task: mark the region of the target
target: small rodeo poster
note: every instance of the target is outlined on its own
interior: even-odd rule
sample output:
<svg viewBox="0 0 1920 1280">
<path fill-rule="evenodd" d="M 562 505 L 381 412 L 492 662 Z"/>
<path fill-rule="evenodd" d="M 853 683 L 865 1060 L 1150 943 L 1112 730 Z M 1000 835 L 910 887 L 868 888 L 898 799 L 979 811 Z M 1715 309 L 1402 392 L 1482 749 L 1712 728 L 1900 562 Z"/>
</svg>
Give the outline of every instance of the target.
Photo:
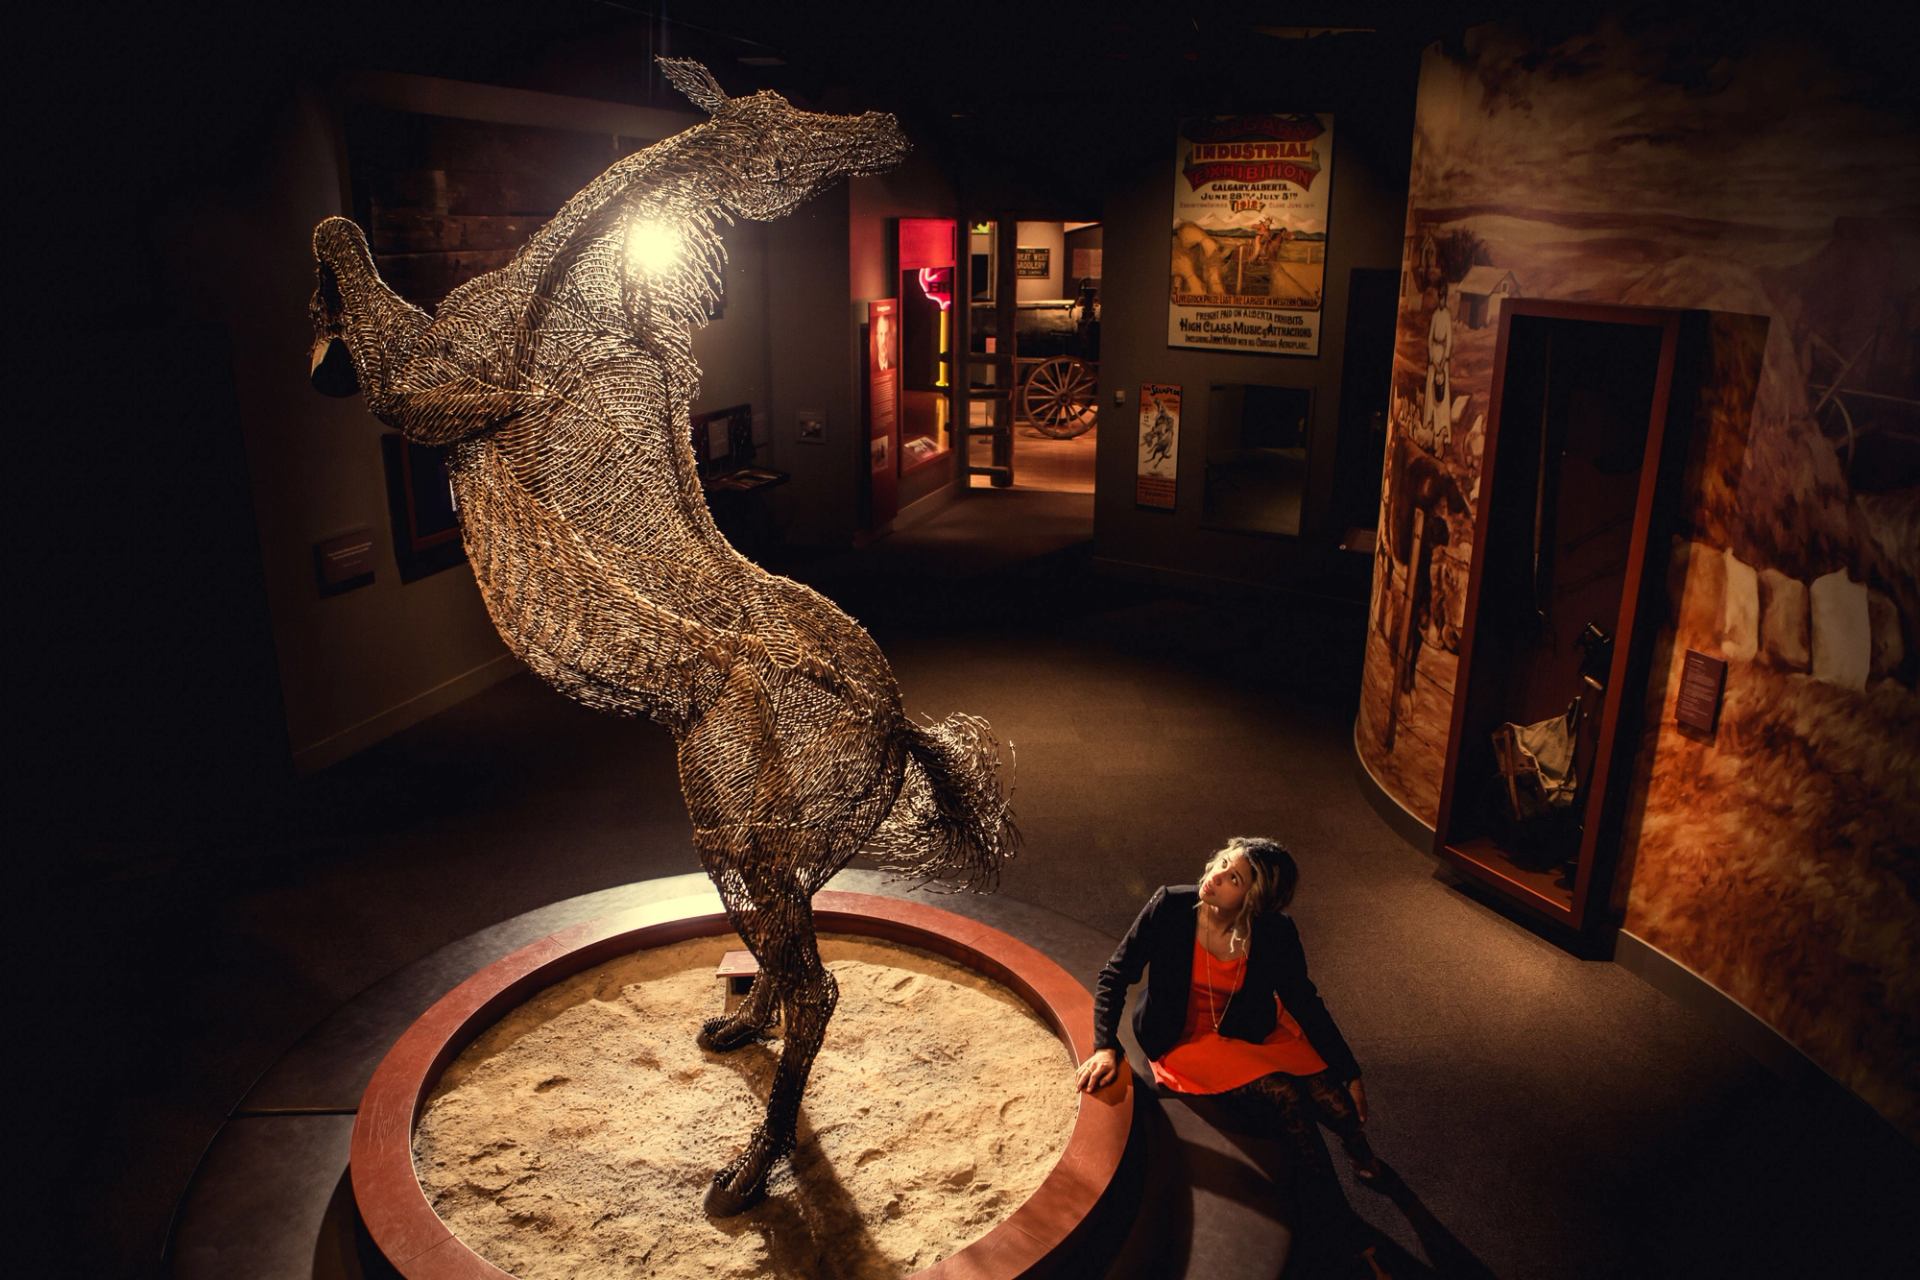
<svg viewBox="0 0 1920 1280">
<path fill-rule="evenodd" d="M 1325 114 L 1270 114 L 1196 119 L 1182 122 L 1177 139 L 1172 226 L 1168 345 L 1259 354 L 1315 356 L 1319 353 L 1331 183 L 1333 116 Z"/>
<path fill-rule="evenodd" d="M 1181 407 L 1181 386 L 1149 383 L 1141 385 L 1140 396 L 1139 439 L 1136 484 L 1136 505 L 1172 510 L 1175 506 L 1178 438 Z"/>
</svg>

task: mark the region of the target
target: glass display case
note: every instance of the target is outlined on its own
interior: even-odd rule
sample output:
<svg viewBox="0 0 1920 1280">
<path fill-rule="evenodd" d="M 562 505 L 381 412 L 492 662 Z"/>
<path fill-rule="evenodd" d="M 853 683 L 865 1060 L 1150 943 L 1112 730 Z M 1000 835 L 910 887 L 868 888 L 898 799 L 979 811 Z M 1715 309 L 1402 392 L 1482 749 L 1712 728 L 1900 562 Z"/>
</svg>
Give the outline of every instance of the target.
<svg viewBox="0 0 1920 1280">
<path fill-rule="evenodd" d="M 956 360 L 953 327 L 953 270 L 951 266 L 904 269 L 900 280 L 901 340 L 900 468 L 904 472 L 946 455 L 951 445 L 951 411 Z"/>
<path fill-rule="evenodd" d="M 1609 919 L 1621 815 L 1644 694 L 1651 636 L 1662 602 L 1663 573 L 1648 571 L 1649 556 L 1662 565 L 1682 466 L 1691 363 L 1700 329 L 1695 313 L 1514 299 L 1501 318 L 1447 757 L 1436 827 L 1436 853 L 1453 866 L 1533 915 L 1591 936 Z"/>
<path fill-rule="evenodd" d="M 899 341 L 900 345 L 898 470 L 904 481 L 906 474 L 951 456 L 956 383 L 961 362 L 960 337 L 956 332 L 956 221 L 949 219 L 901 218 L 899 226 L 898 259 Z"/>
<path fill-rule="evenodd" d="M 1298 536 L 1301 531 L 1306 489 L 1312 398 L 1308 389 L 1217 382 L 1210 386 L 1203 485 L 1202 525 L 1209 528 Z"/>
</svg>

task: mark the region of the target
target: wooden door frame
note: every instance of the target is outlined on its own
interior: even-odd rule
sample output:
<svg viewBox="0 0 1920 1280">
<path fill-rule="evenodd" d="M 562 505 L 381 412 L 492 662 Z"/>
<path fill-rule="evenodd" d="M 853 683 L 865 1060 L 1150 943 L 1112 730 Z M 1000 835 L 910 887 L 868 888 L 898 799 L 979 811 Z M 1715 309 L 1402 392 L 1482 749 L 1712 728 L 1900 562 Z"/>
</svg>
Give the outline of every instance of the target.
<svg viewBox="0 0 1920 1280">
<path fill-rule="evenodd" d="M 1621 771 L 1631 768 L 1646 693 L 1645 686 L 1665 578 L 1664 571 L 1648 572 L 1648 555 L 1664 553 L 1664 535 L 1677 498 L 1694 398 L 1693 368 L 1699 313 L 1672 309 L 1515 298 L 1504 303 L 1495 353 L 1470 569 L 1443 779 L 1432 844 L 1435 856 L 1529 913 L 1570 931 L 1583 947 L 1600 943 L 1616 912 L 1615 876 L 1625 861 L 1620 847 L 1627 787 Z M 1459 795 L 1461 746 L 1474 703 L 1488 695 L 1473 686 L 1492 513 L 1499 486 L 1499 440 L 1514 318 L 1630 325 L 1658 330 L 1661 337 L 1615 645 L 1592 770 L 1582 802 L 1585 812 L 1571 900 L 1564 904 L 1453 844 L 1450 838 Z"/>
<path fill-rule="evenodd" d="M 989 475 L 992 487 L 1010 487 L 1014 482 L 1013 435 L 1016 362 L 1014 244 L 1017 239 L 1017 219 L 1003 213 L 982 217 L 969 213 L 960 218 L 965 252 L 957 252 L 956 300 L 966 308 L 961 338 L 962 439 L 965 452 L 956 471 L 956 484 L 963 489 L 970 488 L 973 475 Z M 972 351 L 973 322 L 971 233 L 975 222 L 992 222 L 996 228 L 993 259 L 996 352 L 978 356 Z M 991 398 L 994 421 L 985 427 L 974 427 L 971 408 L 975 399 L 972 375 L 974 366 L 988 366 L 999 371 Z M 972 440 L 980 435 L 990 439 L 992 451 L 988 465 L 976 467 L 972 461 Z"/>
</svg>

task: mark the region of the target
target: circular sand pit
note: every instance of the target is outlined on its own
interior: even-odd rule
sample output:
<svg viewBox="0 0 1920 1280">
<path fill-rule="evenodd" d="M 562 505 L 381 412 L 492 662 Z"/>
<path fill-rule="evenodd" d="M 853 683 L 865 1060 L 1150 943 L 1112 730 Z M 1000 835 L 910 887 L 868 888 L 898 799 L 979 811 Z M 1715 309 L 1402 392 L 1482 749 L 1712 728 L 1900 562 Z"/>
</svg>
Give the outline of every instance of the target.
<svg viewBox="0 0 1920 1280">
<path fill-rule="evenodd" d="M 713 965 L 735 943 L 713 893 L 669 900 L 551 934 L 489 964 L 445 994 L 407 1028 L 376 1068 L 355 1117 L 350 1163 L 354 1204 L 373 1244 L 407 1280 L 498 1280 L 505 1275 L 918 1275 L 921 1280 L 988 1280 L 1071 1267 L 1095 1240 L 1084 1227 L 1114 1186 L 1131 1130 L 1130 1074 L 1092 1096 L 1072 1093 L 1071 1065 L 1091 1051 L 1092 1000 L 1078 980 L 1034 947 L 980 922 L 915 901 L 823 890 L 813 907 L 843 993 L 804 1102 L 797 1153 L 776 1170 L 769 1199 L 741 1216 L 710 1222 L 700 1207 L 711 1172 L 739 1149 L 760 1117 L 778 1046 L 752 1045 L 727 1056 L 702 1052 L 692 1037 L 721 1001 Z"/>
<path fill-rule="evenodd" d="M 756 1044 L 725 1055 L 702 1050 L 693 1037 L 701 1021 L 722 1011 L 714 966 L 739 941 L 726 934 L 644 951 L 601 964 L 545 990 L 488 1029 L 447 1068 L 417 1121 L 415 1167 L 436 1212 L 472 1251 L 524 1280 L 593 1274 L 696 1278 L 765 1276 L 899 1277 L 927 1268 L 984 1234 L 1035 1191 L 1066 1147 L 1077 1109 L 1067 1048 L 1012 991 L 942 958 L 892 943 L 823 936 L 821 956 L 840 984 L 841 999 L 811 1074 L 792 1161 L 776 1167 L 768 1200 L 735 1219 L 709 1221 L 700 1208 L 711 1174 L 738 1150 L 763 1111 L 777 1058 L 777 1044 Z"/>
</svg>

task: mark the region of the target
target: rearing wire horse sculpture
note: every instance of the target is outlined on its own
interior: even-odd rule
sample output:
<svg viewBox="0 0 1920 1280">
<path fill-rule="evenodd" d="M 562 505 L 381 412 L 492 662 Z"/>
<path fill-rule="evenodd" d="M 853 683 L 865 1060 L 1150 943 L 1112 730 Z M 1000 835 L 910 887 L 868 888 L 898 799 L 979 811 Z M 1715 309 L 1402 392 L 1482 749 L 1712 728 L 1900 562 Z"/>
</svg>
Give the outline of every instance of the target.
<svg viewBox="0 0 1920 1280">
<path fill-rule="evenodd" d="M 763 1195 L 771 1165 L 793 1149 L 799 1101 L 838 994 L 817 950 L 811 896 L 860 851 L 905 874 L 989 888 L 1018 842 L 986 723 L 963 714 L 926 727 L 907 720 L 889 664 L 862 628 L 814 590 L 760 570 L 716 531 L 697 478 L 688 418 L 699 380 L 689 338 L 716 300 L 722 254 L 717 222 L 779 217 L 841 175 L 876 173 L 898 162 L 908 146 L 891 115 L 841 117 L 800 111 L 770 92 L 730 100 L 697 62 L 660 59 L 665 75 L 712 119 L 617 162 L 566 204 L 508 265 L 455 289 L 432 319 L 381 282 L 360 228 L 337 216 L 316 227 L 315 384 L 344 395 L 363 387 L 371 411 L 412 441 L 447 446 L 465 546 L 489 613 L 509 647 L 552 686 L 592 707 L 653 719 L 671 729 L 698 856 L 763 974 L 735 1015 L 706 1022 L 700 1043 L 721 1052 L 753 1042 L 783 1012 L 784 1040 L 765 1117 L 738 1157 L 715 1175 L 706 1206 L 716 1216 L 740 1211 Z"/>
</svg>

